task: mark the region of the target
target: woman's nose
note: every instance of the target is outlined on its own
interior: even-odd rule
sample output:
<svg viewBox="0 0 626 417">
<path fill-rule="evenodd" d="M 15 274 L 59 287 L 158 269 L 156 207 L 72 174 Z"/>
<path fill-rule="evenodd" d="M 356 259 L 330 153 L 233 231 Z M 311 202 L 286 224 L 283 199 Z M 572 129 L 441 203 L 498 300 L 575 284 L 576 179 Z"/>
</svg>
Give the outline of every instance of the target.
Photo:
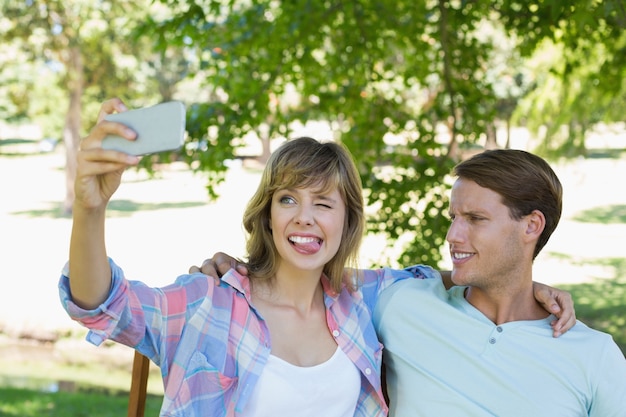
<svg viewBox="0 0 626 417">
<path fill-rule="evenodd" d="M 309 207 L 304 206 L 300 206 L 296 215 L 294 219 L 294 220 L 297 224 L 306 225 L 310 225 L 314 224 L 314 215 L 313 217 L 312 209 Z"/>
</svg>

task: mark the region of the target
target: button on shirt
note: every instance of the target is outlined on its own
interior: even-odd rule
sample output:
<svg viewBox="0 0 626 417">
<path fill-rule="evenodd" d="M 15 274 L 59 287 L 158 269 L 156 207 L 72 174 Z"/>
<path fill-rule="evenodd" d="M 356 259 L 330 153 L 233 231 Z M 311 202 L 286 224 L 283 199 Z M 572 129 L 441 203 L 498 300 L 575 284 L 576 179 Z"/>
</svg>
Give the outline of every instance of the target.
<svg viewBox="0 0 626 417">
<path fill-rule="evenodd" d="M 244 408 L 267 361 L 271 350 L 269 333 L 264 321 L 250 301 L 250 281 L 232 270 L 225 274 L 218 287 L 212 278 L 199 273 L 179 276 L 172 285 L 160 288 L 152 288 L 139 281 L 130 281 L 125 278 L 121 268 L 110 260 L 112 272 L 111 291 L 106 301 L 94 310 L 81 309 L 71 301 L 67 263 L 59 283 L 61 302 L 70 316 L 89 329 L 87 340 L 96 345 L 110 339 L 134 348 L 148 357 L 161 368 L 165 391 L 160 416 L 236 416 Z M 361 271 L 357 276 L 360 283 L 359 291 L 350 292 L 345 287 L 339 294 L 333 291 L 327 278 L 322 276 L 328 328 L 339 346 L 361 372 L 361 388 L 355 416 L 383 416 L 388 413 L 381 391 L 380 375 L 382 348 L 376 336 L 371 320 L 371 313 L 378 299 L 380 292 L 396 281 L 414 277 L 423 278 L 436 276 L 436 272 L 427 267 L 418 266 L 403 271 L 387 269 Z"/>
</svg>

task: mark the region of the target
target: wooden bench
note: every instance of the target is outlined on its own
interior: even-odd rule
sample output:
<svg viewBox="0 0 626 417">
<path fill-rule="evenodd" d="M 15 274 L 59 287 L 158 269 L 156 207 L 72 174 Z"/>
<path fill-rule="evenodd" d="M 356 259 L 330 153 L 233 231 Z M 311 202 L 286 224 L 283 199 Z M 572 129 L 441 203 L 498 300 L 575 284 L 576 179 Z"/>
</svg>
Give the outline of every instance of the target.
<svg viewBox="0 0 626 417">
<path fill-rule="evenodd" d="M 133 360 L 131 384 L 129 397 L 128 412 L 128 417 L 144 417 L 145 408 L 147 396 L 147 386 L 150 363 L 150 359 L 137 351 L 135 351 Z"/>
</svg>

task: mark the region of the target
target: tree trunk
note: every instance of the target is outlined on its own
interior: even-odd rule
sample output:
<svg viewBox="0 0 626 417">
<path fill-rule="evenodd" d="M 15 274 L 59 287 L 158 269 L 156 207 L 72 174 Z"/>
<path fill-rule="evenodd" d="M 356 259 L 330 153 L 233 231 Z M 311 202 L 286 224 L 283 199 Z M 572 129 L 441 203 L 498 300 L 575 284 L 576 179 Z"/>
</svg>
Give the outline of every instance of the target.
<svg viewBox="0 0 626 417">
<path fill-rule="evenodd" d="M 495 149 L 498 147 L 497 142 L 497 132 L 495 124 L 492 122 L 488 122 L 486 126 L 486 134 L 485 149 Z"/>
<path fill-rule="evenodd" d="M 510 149 L 511 143 L 511 117 L 507 117 L 506 122 L 506 138 L 505 149 Z"/>
<path fill-rule="evenodd" d="M 449 114 L 447 123 L 450 134 L 450 141 L 448 145 L 448 152 L 447 156 L 453 160 L 458 160 L 459 154 L 459 145 L 457 139 L 457 121 L 460 116 L 456 106 L 455 95 L 455 91 L 452 80 L 452 58 L 449 50 L 450 38 L 448 8 L 448 3 L 444 0 L 439 0 L 438 6 L 441 16 L 439 21 L 439 25 L 441 41 L 441 46 L 443 54 L 443 76 L 444 92 L 449 98 Z"/>
<path fill-rule="evenodd" d="M 74 47 L 69 50 L 69 58 L 66 63 L 67 67 L 67 71 L 69 98 L 69 104 L 65 122 L 64 133 L 63 133 L 66 155 L 66 194 L 63 206 L 63 210 L 65 214 L 71 214 L 75 195 L 74 188 L 77 166 L 77 154 L 80 143 L 81 113 L 81 102 L 83 91 L 83 83 L 84 79 L 83 74 L 84 67 L 82 54 L 78 47 Z"/>
<path fill-rule="evenodd" d="M 260 157 L 259 156 L 259 161 L 264 164 L 267 162 L 271 154 L 270 139 L 267 137 L 263 137 L 262 139 L 261 137 L 262 151 Z"/>
</svg>

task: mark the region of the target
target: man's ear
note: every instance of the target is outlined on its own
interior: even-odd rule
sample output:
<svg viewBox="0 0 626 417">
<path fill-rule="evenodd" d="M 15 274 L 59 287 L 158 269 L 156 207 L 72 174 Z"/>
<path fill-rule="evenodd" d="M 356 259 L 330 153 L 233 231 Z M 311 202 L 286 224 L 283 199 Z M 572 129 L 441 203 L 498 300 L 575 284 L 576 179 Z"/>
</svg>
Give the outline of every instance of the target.
<svg viewBox="0 0 626 417">
<path fill-rule="evenodd" d="M 530 240 L 538 240 L 545 227 L 545 217 L 541 211 L 537 210 L 533 210 L 529 215 L 525 216 L 525 226 L 526 224 L 525 236 Z"/>
</svg>

